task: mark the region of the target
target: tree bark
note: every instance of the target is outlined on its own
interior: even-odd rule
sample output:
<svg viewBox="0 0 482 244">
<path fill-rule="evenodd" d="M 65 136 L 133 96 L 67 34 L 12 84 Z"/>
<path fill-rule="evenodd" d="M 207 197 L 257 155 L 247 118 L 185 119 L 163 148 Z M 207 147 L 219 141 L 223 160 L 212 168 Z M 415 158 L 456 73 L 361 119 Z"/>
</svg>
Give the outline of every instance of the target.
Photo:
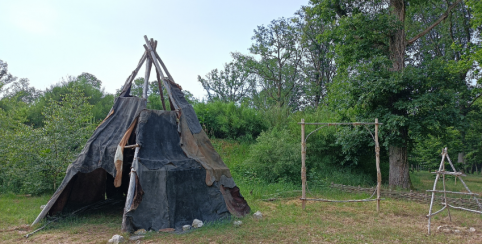
<svg viewBox="0 0 482 244">
<path fill-rule="evenodd" d="M 389 187 L 396 187 L 411 188 L 411 183 L 409 173 L 409 166 L 407 162 L 407 147 L 389 146 L 389 161 L 390 165 L 389 172 Z"/>
<path fill-rule="evenodd" d="M 405 18 L 405 5 L 403 0 L 390 0 L 391 12 L 402 24 L 399 30 L 392 33 L 389 40 L 389 46 L 390 58 L 392 62 L 392 72 L 401 72 L 404 68 L 404 61 L 407 41 L 406 43 L 405 31 L 403 25 Z M 409 173 L 409 165 L 407 159 L 407 146 L 398 147 L 400 146 L 391 145 L 389 148 L 389 186 L 392 187 L 396 186 L 397 187 L 410 188 L 411 184 Z M 407 138 L 406 133 L 402 133 L 405 141 Z"/>
<path fill-rule="evenodd" d="M 389 44 L 390 58 L 392 61 L 392 71 L 399 71 L 403 70 L 404 66 L 404 61 L 406 45 L 405 32 L 402 24 L 399 30 L 395 31 L 390 37 Z M 390 3 L 392 9 L 392 13 L 403 25 L 405 17 L 405 6 L 403 0 L 391 0 Z"/>
</svg>

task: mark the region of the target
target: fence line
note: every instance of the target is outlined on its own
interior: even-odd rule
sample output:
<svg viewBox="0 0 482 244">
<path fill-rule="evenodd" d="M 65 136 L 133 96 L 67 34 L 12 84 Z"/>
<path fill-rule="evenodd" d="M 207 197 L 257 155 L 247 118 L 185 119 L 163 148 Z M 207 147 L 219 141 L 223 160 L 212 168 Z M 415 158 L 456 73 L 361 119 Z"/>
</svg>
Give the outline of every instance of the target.
<svg viewBox="0 0 482 244">
<path fill-rule="evenodd" d="M 380 193 L 382 197 L 395 199 L 404 200 L 414 201 L 422 203 L 430 203 L 431 198 L 431 194 L 423 193 L 412 191 L 408 192 L 398 191 L 386 189 L 381 189 Z M 468 208 L 478 208 L 477 202 L 472 198 L 463 198 L 447 197 L 447 203 L 456 206 Z M 374 190 L 374 188 L 366 188 L 337 184 L 331 184 L 331 187 L 338 189 L 345 192 L 352 193 L 366 193 L 371 194 Z M 437 202 L 442 203 L 444 198 L 443 195 L 438 195 L 434 198 Z"/>
</svg>

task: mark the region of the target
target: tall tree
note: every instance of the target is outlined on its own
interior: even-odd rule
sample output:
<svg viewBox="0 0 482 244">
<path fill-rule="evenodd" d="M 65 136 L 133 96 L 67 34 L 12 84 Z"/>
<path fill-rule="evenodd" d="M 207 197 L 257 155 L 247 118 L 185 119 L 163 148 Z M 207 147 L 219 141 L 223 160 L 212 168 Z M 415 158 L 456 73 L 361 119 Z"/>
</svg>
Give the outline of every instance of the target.
<svg viewBox="0 0 482 244">
<path fill-rule="evenodd" d="M 409 143 L 409 134 L 411 127 L 416 127 L 413 121 L 422 118 L 413 114 L 421 115 L 420 109 L 411 105 L 415 95 L 419 103 L 432 97 L 437 99 L 430 101 L 435 105 L 443 106 L 438 98 L 429 95 L 435 91 L 445 89 L 442 83 L 435 84 L 438 88 L 434 89 L 428 84 L 421 84 L 416 80 L 424 77 L 422 71 L 414 69 L 406 70 L 407 48 L 440 24 L 462 0 L 457 0 L 451 3 L 436 1 L 446 7 L 443 12 L 437 14 L 435 20 L 418 33 L 408 33 L 407 12 L 420 10 L 420 6 L 431 5 L 433 2 L 398 0 L 347 1 L 337 0 L 311 0 L 312 7 L 310 11 L 326 22 L 333 23 L 333 31 L 321 35 L 332 35 L 337 44 L 338 60 L 338 72 L 344 73 L 340 76 L 352 81 L 349 98 L 371 115 L 377 115 L 384 120 L 384 127 L 388 132 L 389 161 L 390 165 L 389 178 L 389 186 L 410 187 L 409 167 L 407 159 Z M 436 68 L 433 64 L 427 63 L 419 66 L 426 68 Z M 442 77 L 444 81 L 449 82 L 451 77 Z M 346 83 L 340 82 L 339 87 L 347 87 Z M 430 75 L 438 75 L 430 71 Z M 427 83 L 432 81 L 424 79 Z M 428 105 L 422 103 L 418 106 Z"/>
<path fill-rule="evenodd" d="M 249 71 L 257 75 L 265 104 L 280 107 L 289 106 L 296 109 L 300 98 L 301 87 L 303 79 L 303 75 L 301 71 L 302 59 L 302 51 L 299 43 L 300 35 L 300 31 L 290 19 L 281 18 L 273 21 L 266 26 L 259 26 L 254 30 L 253 43 L 249 50 L 255 56 L 245 55 L 238 53 L 233 54 Z"/>
<path fill-rule="evenodd" d="M 470 146 L 466 141 L 467 132 L 471 127 L 473 116 L 467 116 L 479 107 L 473 106 L 482 94 L 481 78 L 480 69 L 473 58 L 480 47 L 481 39 L 476 37 L 477 33 L 477 26 L 471 28 L 470 23 L 473 18 L 472 12 L 470 8 L 463 4 L 458 4 L 452 12 L 448 13 L 447 19 L 431 30 L 407 49 L 409 53 L 416 53 L 406 62 L 413 65 L 428 60 L 438 59 L 448 64 L 447 68 L 449 72 L 453 74 L 455 86 L 453 92 L 456 96 L 454 105 L 457 113 L 453 118 L 453 126 L 458 132 L 462 146 L 455 150 L 451 150 L 452 154 L 459 153 L 459 159 L 463 159 Z M 435 20 L 435 13 L 440 13 L 444 6 L 436 5 L 424 5 L 419 7 L 421 11 L 415 16 L 411 12 L 407 19 L 410 27 L 409 32 L 416 33 L 422 31 L 424 27 Z"/>
<path fill-rule="evenodd" d="M 255 75 L 247 71 L 239 61 L 235 59 L 229 63 L 224 64 L 224 69 L 221 70 L 215 69 L 205 75 L 205 79 L 198 75 L 198 80 L 206 91 L 207 91 L 209 100 L 218 99 L 224 102 L 240 102 L 245 98 L 249 97 L 249 96 L 256 85 L 256 79 Z"/>
<path fill-rule="evenodd" d="M 8 72 L 8 64 L 2 60 L 0 60 L 0 95 L 2 95 L 2 91 L 4 91 L 6 85 L 18 79 Z"/>
<path fill-rule="evenodd" d="M 318 36 L 331 26 L 324 23 L 321 19 L 317 18 L 308 12 L 306 7 L 302 7 L 299 11 L 297 11 L 293 20 L 302 33 L 300 41 L 303 55 L 303 63 L 302 68 L 305 78 L 304 93 L 306 97 L 306 101 L 312 106 L 317 107 L 322 103 L 328 91 L 328 85 L 332 82 L 333 78 L 336 73 L 336 65 L 334 61 L 334 57 L 335 53 L 329 38 L 319 39 Z"/>
</svg>

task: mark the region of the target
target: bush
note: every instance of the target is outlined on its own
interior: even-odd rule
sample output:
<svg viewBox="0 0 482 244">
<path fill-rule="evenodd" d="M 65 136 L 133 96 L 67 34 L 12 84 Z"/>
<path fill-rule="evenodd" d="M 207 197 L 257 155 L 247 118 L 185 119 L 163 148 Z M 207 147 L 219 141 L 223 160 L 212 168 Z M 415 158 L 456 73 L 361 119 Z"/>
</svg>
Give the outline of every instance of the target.
<svg viewBox="0 0 482 244">
<path fill-rule="evenodd" d="M 44 109 L 44 126 L 40 128 L 34 128 L 18 121 L 12 120 L 10 114 L 0 109 L 0 125 L 9 124 L 12 128 L 0 128 L 0 136 L 4 139 L 0 141 L 0 193 L 9 192 L 39 194 L 55 190 L 64 177 L 67 166 L 76 158 L 94 129 L 95 125 L 90 123 L 92 119 L 92 106 L 88 104 L 87 98 L 83 96 L 82 92 L 74 87 L 64 96 L 60 102 L 50 99 Z"/>
<path fill-rule="evenodd" d="M 375 156 L 373 145 L 370 144 L 371 138 L 367 131 L 363 128 L 356 129 L 348 127 L 325 127 L 311 134 L 307 141 L 307 153 L 306 157 L 307 179 L 313 185 L 326 185 L 332 182 L 343 184 L 360 185 L 373 185 L 376 181 Z M 238 173 L 252 180 L 261 180 L 269 183 L 278 182 L 287 182 L 300 184 L 301 155 L 300 136 L 302 127 L 298 124 L 303 117 L 306 122 L 335 122 L 340 120 L 335 113 L 320 107 L 320 109 L 293 113 L 277 126 L 270 130 L 261 134 L 250 148 L 247 159 L 233 169 Z M 305 125 L 305 136 L 317 129 L 321 125 Z"/>
<path fill-rule="evenodd" d="M 243 138 L 252 139 L 256 138 L 263 130 L 266 130 L 267 126 L 266 122 L 258 111 L 243 104 L 237 105 L 232 102 L 230 103 L 226 103 L 219 101 L 214 101 L 212 102 L 194 104 L 194 109 L 203 128 L 208 135 L 218 138 L 239 139 Z"/>
<path fill-rule="evenodd" d="M 300 150 L 300 144 L 294 141 L 288 130 L 284 129 L 279 130 L 275 128 L 270 131 L 262 132 L 256 140 L 256 143 L 251 146 L 248 157 L 244 163 L 243 171 L 245 176 L 255 178 L 259 178 L 269 182 L 289 181 L 290 182 L 299 182 L 301 157 Z"/>
</svg>

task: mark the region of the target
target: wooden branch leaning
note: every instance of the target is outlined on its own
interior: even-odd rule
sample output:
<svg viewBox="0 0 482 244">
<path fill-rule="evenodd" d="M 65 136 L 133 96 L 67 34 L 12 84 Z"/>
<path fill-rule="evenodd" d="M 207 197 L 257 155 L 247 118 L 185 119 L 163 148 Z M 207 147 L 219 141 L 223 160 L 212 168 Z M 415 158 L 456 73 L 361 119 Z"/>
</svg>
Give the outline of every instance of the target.
<svg viewBox="0 0 482 244">
<path fill-rule="evenodd" d="M 458 176 L 467 176 L 461 172 L 455 172 L 441 171 L 437 171 L 435 172 L 430 172 L 433 174 L 451 175 Z"/>
<path fill-rule="evenodd" d="M 302 200 L 309 201 L 313 201 L 330 202 L 364 202 L 375 201 L 379 201 L 379 199 L 369 199 L 353 200 L 336 200 L 320 199 L 300 199 Z"/>
<path fill-rule="evenodd" d="M 134 148 L 139 147 L 139 144 L 136 144 L 132 145 L 125 146 L 123 147 L 129 149 L 130 148 Z"/>
<path fill-rule="evenodd" d="M 160 77 L 159 70 L 158 72 L 156 68 L 156 73 L 158 85 L 159 90 L 161 99 L 161 103 L 162 103 L 163 110 L 166 110 L 166 107 L 163 92 L 163 87 L 161 83 L 161 79 Z M 156 48 L 157 50 L 157 39 L 154 43 L 153 48 L 157 56 Z M 145 48 L 147 49 L 147 45 Z"/>
<path fill-rule="evenodd" d="M 168 92 L 171 104 L 172 105 L 173 105 L 176 110 L 180 108 L 173 97 L 173 96 L 170 89 L 171 85 L 165 78 L 162 71 L 161 66 L 160 66 L 155 54 L 155 52 L 152 48 L 148 39 L 147 36 L 144 36 L 144 38 L 146 42 L 147 49 L 149 50 L 148 54 L 149 54 L 153 63 L 161 76 L 163 83 L 166 88 L 168 88 L 167 91 Z"/>
<path fill-rule="evenodd" d="M 461 207 L 456 207 L 451 205 L 447 203 L 447 194 L 456 194 L 469 195 L 473 197 L 480 209 L 482 209 L 482 207 L 480 203 L 476 197 L 479 194 L 472 193 L 465 183 L 461 177 L 466 175 L 460 172 L 457 172 L 451 161 L 449 156 L 447 152 L 447 148 L 442 149 L 442 159 L 438 171 L 433 172 L 436 176 L 432 190 L 427 190 L 428 192 L 432 192 L 432 195 L 430 203 L 429 212 L 427 216 L 428 220 L 428 234 L 431 235 L 431 217 L 447 209 L 450 222 L 451 220 L 450 208 L 462 210 L 482 214 L 482 211 L 473 210 Z M 468 192 L 461 192 L 447 191 L 445 184 L 445 175 L 452 175 L 459 179 L 462 183 L 467 191 Z M 443 193 L 443 208 L 433 213 L 432 214 L 433 205 L 435 197 L 435 193 Z M 436 190 L 436 186 L 441 174 L 443 179 L 443 190 Z M 453 171 L 451 172 L 445 171 L 445 159 L 447 159 Z"/>
<path fill-rule="evenodd" d="M 377 125 L 381 125 L 384 123 L 380 123 L 374 122 L 376 123 L 366 122 L 352 122 L 348 123 L 304 123 L 306 125 L 325 125 L 330 126 L 347 125 L 355 125 L 353 126 L 362 125 L 374 125 L 379 124 Z M 302 124 L 303 123 L 298 123 L 298 124 Z"/>
<path fill-rule="evenodd" d="M 463 210 L 476 213 L 482 214 L 482 211 L 473 210 L 461 207 L 456 207 L 451 205 L 447 205 L 452 208 L 457 209 Z"/>
<path fill-rule="evenodd" d="M 433 192 L 444 193 L 444 192 L 448 194 L 456 194 L 471 195 L 480 195 L 476 193 L 457 192 L 449 191 L 432 190 L 425 190 L 428 192 Z"/>
</svg>

